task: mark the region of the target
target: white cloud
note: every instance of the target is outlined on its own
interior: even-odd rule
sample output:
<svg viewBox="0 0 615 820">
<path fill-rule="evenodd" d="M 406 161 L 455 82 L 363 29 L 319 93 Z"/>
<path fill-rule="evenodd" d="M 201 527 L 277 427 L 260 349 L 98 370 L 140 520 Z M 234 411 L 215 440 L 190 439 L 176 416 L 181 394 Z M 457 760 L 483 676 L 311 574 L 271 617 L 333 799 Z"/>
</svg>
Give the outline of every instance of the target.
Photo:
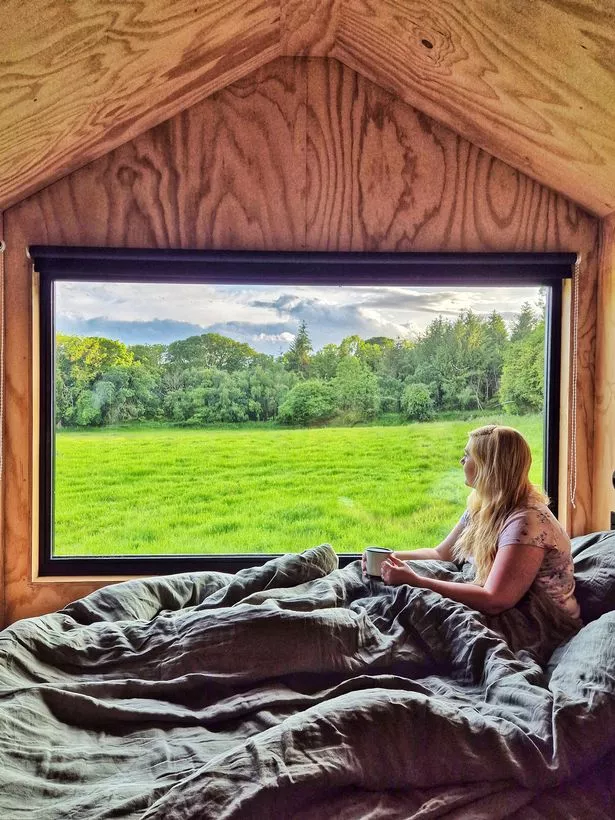
<svg viewBox="0 0 615 820">
<path fill-rule="evenodd" d="M 328 286 L 324 287 L 296 286 L 268 286 L 140 284 L 57 282 L 56 287 L 56 315 L 58 328 L 67 332 L 91 335 L 112 335 L 131 343 L 138 341 L 168 341 L 202 332 L 224 333 L 264 352 L 277 354 L 288 347 L 301 321 L 306 322 L 314 348 L 318 349 L 330 342 L 338 343 L 346 336 L 407 338 L 423 330 L 438 314 L 449 318 L 469 309 L 484 315 L 496 310 L 506 318 L 513 316 L 525 301 L 535 304 L 538 299 L 538 288 L 449 288 Z"/>
<path fill-rule="evenodd" d="M 285 332 L 278 334 L 257 333 L 254 337 L 254 341 L 261 341 L 271 343 L 276 343 L 281 342 L 285 344 L 290 344 L 294 338 L 294 334 L 289 332 Z"/>
</svg>

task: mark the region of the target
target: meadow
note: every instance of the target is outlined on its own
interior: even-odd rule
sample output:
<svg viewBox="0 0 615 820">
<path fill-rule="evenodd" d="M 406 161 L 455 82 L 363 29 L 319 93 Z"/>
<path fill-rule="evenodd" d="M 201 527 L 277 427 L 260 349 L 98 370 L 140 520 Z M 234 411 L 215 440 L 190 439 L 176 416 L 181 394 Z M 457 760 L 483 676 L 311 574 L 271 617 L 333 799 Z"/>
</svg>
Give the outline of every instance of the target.
<svg viewBox="0 0 615 820">
<path fill-rule="evenodd" d="M 337 552 L 359 552 L 370 543 L 404 550 L 437 544 L 462 514 L 468 493 L 459 461 L 470 429 L 494 421 L 517 427 L 528 438 L 534 455 L 532 480 L 542 482 L 542 415 L 475 418 L 470 421 L 440 421 L 392 426 L 327 427 L 307 429 L 285 429 L 262 426 L 193 429 L 132 427 L 58 432 L 56 439 L 55 488 L 55 556 L 298 552 L 319 543 L 330 542 Z"/>
</svg>

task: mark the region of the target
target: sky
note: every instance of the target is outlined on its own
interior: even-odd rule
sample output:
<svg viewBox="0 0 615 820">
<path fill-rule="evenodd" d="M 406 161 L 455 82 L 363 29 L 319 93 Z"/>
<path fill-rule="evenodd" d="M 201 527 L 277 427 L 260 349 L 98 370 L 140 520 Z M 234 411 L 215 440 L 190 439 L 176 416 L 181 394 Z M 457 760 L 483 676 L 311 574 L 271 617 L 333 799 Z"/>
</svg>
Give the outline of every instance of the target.
<svg viewBox="0 0 615 820">
<path fill-rule="evenodd" d="M 126 344 L 169 343 L 189 336 L 215 332 L 246 343 L 259 352 L 276 356 L 286 351 L 301 322 L 305 321 L 314 351 L 329 343 L 339 344 L 345 337 L 356 334 L 365 339 L 375 336 L 406 339 L 416 338 L 438 315 L 452 320 L 463 310 L 472 309 L 476 314 L 487 315 L 495 309 L 509 323 L 525 301 L 535 306 L 539 298 L 538 288 L 456 288 L 263 285 L 249 286 L 227 285 L 72 282 L 58 281 L 56 285 L 56 331 L 70 335 L 97 336 L 120 340 Z"/>
</svg>

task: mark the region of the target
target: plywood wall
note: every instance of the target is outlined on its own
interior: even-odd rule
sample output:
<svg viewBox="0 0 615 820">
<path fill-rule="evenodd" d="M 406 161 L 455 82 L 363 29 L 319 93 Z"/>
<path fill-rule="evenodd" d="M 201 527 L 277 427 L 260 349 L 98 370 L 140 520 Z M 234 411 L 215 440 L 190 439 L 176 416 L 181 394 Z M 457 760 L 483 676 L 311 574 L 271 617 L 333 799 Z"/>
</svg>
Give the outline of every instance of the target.
<svg viewBox="0 0 615 820">
<path fill-rule="evenodd" d="M 6 211 L 7 254 L 5 519 L 4 534 L 6 608 L 7 620 L 53 610 L 99 586 L 101 581 L 31 582 L 32 477 L 31 286 L 26 250 L 29 244 L 55 244 L 197 248 L 386 251 L 580 251 L 583 255 L 579 310 L 579 401 L 577 502 L 569 520 L 577 533 L 590 527 L 598 222 L 574 204 L 486 153 L 333 60 L 283 57 Z"/>
<path fill-rule="evenodd" d="M 497 2 L 486 0 L 407 2 L 403 0 L 344 0 L 339 4 L 337 36 L 328 54 L 439 120 L 494 155 L 573 198 L 597 214 L 606 215 L 615 209 L 615 176 L 610 172 L 615 157 L 613 43 L 615 28 L 615 7 L 612 0 Z"/>
<path fill-rule="evenodd" d="M 615 74 L 612 69 L 615 38 L 615 4 L 610 0 L 497 2 L 486 0 L 312 0 L 247 0 L 118 2 L 114 0 L 3 0 L 0 159 L 0 207 L 4 209 L 239 79 L 279 56 L 333 57 L 493 154 L 604 217 L 615 209 L 615 176 L 607 171 L 615 163 Z"/>
</svg>

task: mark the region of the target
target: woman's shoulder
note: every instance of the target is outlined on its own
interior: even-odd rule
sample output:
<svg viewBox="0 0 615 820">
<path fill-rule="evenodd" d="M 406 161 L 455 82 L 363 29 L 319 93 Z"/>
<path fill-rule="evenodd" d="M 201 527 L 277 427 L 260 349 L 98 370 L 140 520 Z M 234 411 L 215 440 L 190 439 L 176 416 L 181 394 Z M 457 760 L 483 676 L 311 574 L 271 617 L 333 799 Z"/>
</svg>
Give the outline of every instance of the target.
<svg viewBox="0 0 615 820">
<path fill-rule="evenodd" d="M 504 521 L 498 541 L 500 546 L 513 543 L 524 544 L 541 547 L 545 549 L 563 549 L 568 537 L 547 505 L 542 502 L 529 502 L 529 503 L 513 510 Z"/>
<path fill-rule="evenodd" d="M 531 501 L 512 510 L 505 519 L 504 523 L 505 527 L 509 522 L 516 520 L 521 520 L 525 519 L 529 521 L 536 521 L 540 523 L 549 523 L 558 522 L 547 504 L 539 501 Z"/>
<path fill-rule="evenodd" d="M 542 519 L 546 521 L 557 521 L 550 509 L 548 504 L 541 501 L 529 501 L 525 504 L 521 504 L 509 513 L 506 517 L 506 521 L 513 518 L 521 518 L 526 517 Z"/>
</svg>

